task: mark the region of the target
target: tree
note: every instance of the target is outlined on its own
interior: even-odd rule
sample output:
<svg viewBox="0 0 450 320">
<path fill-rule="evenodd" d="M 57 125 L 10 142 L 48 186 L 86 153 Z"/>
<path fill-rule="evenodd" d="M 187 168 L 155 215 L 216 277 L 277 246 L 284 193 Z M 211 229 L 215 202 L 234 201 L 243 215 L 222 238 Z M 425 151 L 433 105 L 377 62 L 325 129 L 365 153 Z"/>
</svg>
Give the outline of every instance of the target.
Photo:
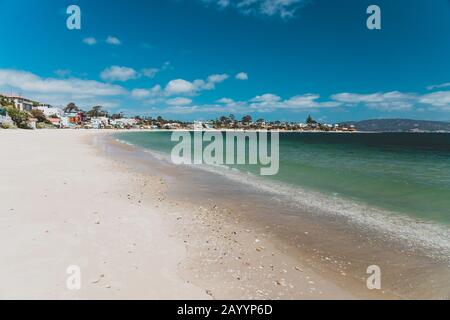
<svg viewBox="0 0 450 320">
<path fill-rule="evenodd" d="M 75 105 L 76 104 L 72 102 L 70 103 L 64 108 L 64 112 L 66 113 L 70 113 L 79 111 L 80 109 Z"/>
<path fill-rule="evenodd" d="M 119 113 L 115 114 L 113 114 L 111 115 L 111 119 L 114 120 L 120 119 L 124 118 L 124 116 L 122 112 Z"/>
<path fill-rule="evenodd" d="M 318 123 L 310 116 L 312 115 L 308 115 L 308 119 L 307 117 L 306 122 L 308 124 L 314 124 Z"/>
<path fill-rule="evenodd" d="M 95 118 L 100 117 L 104 117 L 108 115 L 107 111 L 102 110 L 102 106 L 94 106 L 91 110 L 86 113 L 88 117 Z"/>
<path fill-rule="evenodd" d="M 157 122 L 162 123 L 160 124 L 164 124 L 166 121 L 160 116 L 157 117 Z"/>
<path fill-rule="evenodd" d="M 11 118 L 19 128 L 25 129 L 29 129 L 28 123 L 29 115 L 26 111 L 21 111 L 13 107 L 10 107 L 6 109 L 8 113 Z"/>
<path fill-rule="evenodd" d="M 11 105 L 10 101 L 5 97 L 4 96 L 0 96 L 0 106 L 5 106 L 3 107 L 9 106 Z"/>
<path fill-rule="evenodd" d="M 43 111 L 36 109 L 32 109 L 31 112 L 32 117 L 36 118 L 38 122 L 48 122 L 48 121 Z"/>
<path fill-rule="evenodd" d="M 230 122 L 230 119 L 229 118 L 225 116 L 221 116 L 220 119 L 219 119 L 222 124 L 226 124 Z"/>
<path fill-rule="evenodd" d="M 248 123 L 252 122 L 252 117 L 249 115 L 247 115 L 242 118 L 242 123 L 245 124 L 250 124 Z"/>
</svg>

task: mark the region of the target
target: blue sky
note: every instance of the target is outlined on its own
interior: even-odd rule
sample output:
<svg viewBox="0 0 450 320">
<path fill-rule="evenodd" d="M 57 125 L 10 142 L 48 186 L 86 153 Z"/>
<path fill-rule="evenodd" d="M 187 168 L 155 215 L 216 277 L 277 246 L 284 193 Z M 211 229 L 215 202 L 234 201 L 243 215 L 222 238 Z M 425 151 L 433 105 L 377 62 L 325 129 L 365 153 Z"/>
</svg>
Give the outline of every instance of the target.
<svg viewBox="0 0 450 320">
<path fill-rule="evenodd" d="M 44 102 L 62 106 L 72 101 L 86 109 L 100 103 L 111 112 L 122 111 L 131 116 L 138 114 L 190 120 L 214 118 L 223 114 L 250 114 L 256 118 L 301 121 L 309 114 L 325 122 L 379 118 L 394 118 L 401 117 L 450 121 L 450 0 L 370 0 L 175 0 L 129 1 L 107 0 L 86 1 L 78 0 L 0 0 L 0 92 L 20 94 Z M 81 8 L 82 30 L 68 30 L 66 26 L 66 8 L 74 3 Z M 366 8 L 375 3 L 381 8 L 382 30 L 368 30 L 366 26 Z"/>
</svg>

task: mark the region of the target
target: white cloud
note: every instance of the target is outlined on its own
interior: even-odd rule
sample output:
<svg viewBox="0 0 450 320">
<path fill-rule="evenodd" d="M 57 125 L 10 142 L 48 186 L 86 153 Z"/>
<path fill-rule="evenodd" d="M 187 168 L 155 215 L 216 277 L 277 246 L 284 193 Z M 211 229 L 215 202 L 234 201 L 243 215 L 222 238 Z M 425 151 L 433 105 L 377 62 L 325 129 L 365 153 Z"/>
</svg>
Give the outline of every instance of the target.
<svg viewBox="0 0 450 320">
<path fill-rule="evenodd" d="M 142 69 L 141 71 L 142 75 L 148 78 L 153 78 L 157 75 L 156 74 L 161 70 L 157 68 L 148 68 L 146 69 Z"/>
<path fill-rule="evenodd" d="M 97 44 L 97 40 L 93 37 L 86 37 L 88 38 L 84 38 L 83 41 L 86 44 L 91 46 Z"/>
<path fill-rule="evenodd" d="M 216 85 L 226 80 L 229 76 L 226 74 L 213 74 L 208 77 L 206 81 L 199 79 L 195 80 L 192 82 L 182 79 L 178 79 L 172 80 L 166 85 L 165 90 L 166 94 L 169 95 L 180 94 L 184 94 L 191 95 L 203 90 L 213 90 Z"/>
<path fill-rule="evenodd" d="M 273 94 L 268 93 L 258 96 L 257 96 L 250 100 L 251 102 L 262 103 L 273 103 L 277 102 L 281 100 L 281 97 L 278 96 Z"/>
<path fill-rule="evenodd" d="M 210 83 L 215 84 L 220 83 L 226 80 L 229 76 L 226 74 L 213 74 L 215 75 L 210 75 L 208 78 L 208 83 Z"/>
<path fill-rule="evenodd" d="M 331 101 L 321 102 L 317 101 L 320 97 L 319 95 L 313 94 L 297 95 L 284 100 L 279 96 L 271 93 L 258 96 L 250 100 L 249 107 L 257 111 L 264 112 L 270 112 L 279 109 L 290 109 L 296 111 L 307 109 L 330 108 L 339 106 L 341 104 L 339 102 Z"/>
<path fill-rule="evenodd" d="M 139 89 L 139 88 L 132 90 L 131 94 L 133 98 L 138 98 L 136 99 L 151 97 L 156 97 L 161 95 L 162 89 L 160 85 L 156 85 L 150 89 Z"/>
<path fill-rule="evenodd" d="M 131 93 L 132 97 L 137 98 L 145 98 L 149 96 L 150 96 L 150 91 L 146 89 L 133 89 Z"/>
<path fill-rule="evenodd" d="M 333 101 L 320 102 L 316 101 L 321 97 L 316 94 L 306 94 L 304 95 L 300 95 L 294 96 L 287 100 L 283 102 L 283 108 L 305 109 L 320 108 L 331 108 L 336 107 L 341 105 L 341 103 Z"/>
<path fill-rule="evenodd" d="M 216 4 L 220 9 L 229 8 L 233 8 L 237 10 L 241 13 L 245 15 L 251 15 L 270 16 L 279 17 L 283 19 L 287 19 L 292 18 L 301 6 L 308 2 L 305 0 L 200 0 L 204 3 L 209 4 Z"/>
<path fill-rule="evenodd" d="M 243 114 L 255 112 L 272 112 L 278 110 L 290 110 L 294 112 L 306 110 L 313 110 L 321 108 L 332 108 L 340 106 L 341 103 L 334 101 L 326 101 L 324 102 L 318 101 L 321 96 L 313 94 L 297 95 L 284 100 L 278 95 L 268 93 L 268 94 L 259 95 L 247 101 L 238 101 L 228 98 L 222 98 L 216 101 L 217 104 L 196 105 L 190 106 L 184 106 L 181 108 L 171 108 L 167 109 L 167 112 L 180 113 L 194 113 L 198 112 L 207 113 L 228 113 Z"/>
<path fill-rule="evenodd" d="M 444 83 L 436 85 L 431 85 L 427 87 L 427 90 L 432 90 L 446 88 L 450 87 L 450 82 L 446 83 Z"/>
<path fill-rule="evenodd" d="M 42 78 L 30 72 L 6 69 L 0 69 L 0 90 L 5 92 L 13 90 L 31 98 L 40 101 L 60 105 L 64 105 L 71 101 L 74 101 L 81 104 L 101 103 L 112 106 L 115 102 L 103 99 L 126 95 L 128 91 L 120 86 L 104 83 L 93 80 L 86 80 L 75 78 L 64 79 L 48 78 Z"/>
<path fill-rule="evenodd" d="M 164 114 L 174 114 L 178 115 L 178 114 L 207 113 L 222 113 L 235 112 L 225 107 L 217 105 L 194 105 L 192 106 L 173 106 L 166 108 L 162 110 L 158 110 L 159 113 Z"/>
<path fill-rule="evenodd" d="M 393 91 L 385 93 L 381 92 L 369 94 L 341 93 L 333 95 L 332 99 L 347 105 L 353 105 L 353 106 L 361 104 L 369 108 L 386 111 L 398 111 L 411 110 L 416 106 L 446 109 L 450 108 L 450 91 L 439 91 L 422 95 L 415 93 L 404 93 L 397 91 Z M 429 86 L 435 88 L 438 86 Z"/>
<path fill-rule="evenodd" d="M 116 37 L 112 36 L 108 36 L 106 40 L 107 45 L 108 44 L 115 45 L 121 45 L 121 40 Z"/>
<path fill-rule="evenodd" d="M 176 80 L 172 80 L 166 85 L 165 90 L 168 94 L 193 94 L 196 90 L 196 85 L 194 85 L 194 83 L 187 81 L 183 79 L 174 79 Z"/>
<path fill-rule="evenodd" d="M 433 93 L 427 94 L 420 97 L 419 102 L 424 104 L 428 104 L 434 107 L 442 108 L 446 109 L 450 109 L 450 91 L 439 91 Z"/>
<path fill-rule="evenodd" d="M 368 107 L 372 109 L 376 109 L 388 111 L 408 110 L 412 108 L 417 100 L 417 95 L 408 93 L 403 93 L 395 91 L 385 93 L 381 92 L 369 94 L 341 93 L 333 95 L 332 99 L 349 105 L 353 105 L 364 104 Z"/>
<path fill-rule="evenodd" d="M 233 104 L 234 102 L 234 100 L 229 98 L 222 98 L 218 100 L 215 102 L 227 105 Z"/>
<path fill-rule="evenodd" d="M 238 80 L 248 80 L 248 74 L 244 72 L 241 72 L 239 73 L 234 77 Z"/>
<path fill-rule="evenodd" d="M 192 103 L 192 100 L 188 98 L 181 97 L 177 97 L 177 98 L 170 99 L 166 101 L 166 104 L 173 106 L 183 106 L 188 105 Z"/>
<path fill-rule="evenodd" d="M 124 82 L 129 80 L 138 78 L 140 76 L 139 75 L 134 69 L 126 67 L 116 66 L 111 66 L 101 72 L 100 76 L 103 80 L 112 82 L 115 81 L 120 81 Z"/>
</svg>

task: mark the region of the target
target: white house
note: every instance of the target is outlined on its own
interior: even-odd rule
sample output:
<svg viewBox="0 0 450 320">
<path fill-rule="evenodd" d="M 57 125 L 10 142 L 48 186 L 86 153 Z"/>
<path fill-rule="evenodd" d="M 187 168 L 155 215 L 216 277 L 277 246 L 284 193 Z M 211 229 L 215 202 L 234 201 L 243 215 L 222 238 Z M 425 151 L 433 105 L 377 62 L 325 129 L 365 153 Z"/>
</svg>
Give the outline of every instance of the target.
<svg viewBox="0 0 450 320">
<path fill-rule="evenodd" d="M 90 122 L 91 122 L 92 127 L 95 129 L 99 129 L 104 128 L 109 125 L 109 119 L 106 117 L 99 117 L 97 118 L 91 118 Z"/>
<path fill-rule="evenodd" d="M 213 128 L 210 122 L 194 121 L 194 125 L 193 126 L 194 130 L 199 131 L 210 130 L 214 129 Z"/>
<path fill-rule="evenodd" d="M 61 117 L 63 116 L 64 112 L 63 110 L 59 108 L 53 107 L 51 105 L 41 104 L 39 106 L 35 107 L 33 107 L 34 110 L 38 110 L 42 111 L 47 118 L 54 116 Z"/>
<path fill-rule="evenodd" d="M 30 100 L 19 96 L 7 96 L 8 99 L 13 103 L 15 108 L 21 111 L 31 111 L 33 107 L 33 101 Z"/>
<path fill-rule="evenodd" d="M 136 119 L 120 118 L 122 119 L 111 120 L 110 123 L 113 126 L 119 127 L 123 128 L 127 126 L 132 126 L 136 125 L 138 121 Z"/>
</svg>

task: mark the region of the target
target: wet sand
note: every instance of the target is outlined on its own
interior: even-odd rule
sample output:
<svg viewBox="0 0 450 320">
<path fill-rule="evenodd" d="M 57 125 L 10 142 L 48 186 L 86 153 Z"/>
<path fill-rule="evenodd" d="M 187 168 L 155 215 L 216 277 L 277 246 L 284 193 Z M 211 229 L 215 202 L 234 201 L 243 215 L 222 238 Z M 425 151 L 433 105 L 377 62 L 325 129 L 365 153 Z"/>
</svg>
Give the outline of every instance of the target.
<svg viewBox="0 0 450 320">
<path fill-rule="evenodd" d="M 289 201 L 271 193 L 254 190 L 247 185 L 232 181 L 223 176 L 184 166 L 176 167 L 164 160 L 141 150 L 109 140 L 108 156 L 126 158 L 128 163 L 134 163 L 134 169 L 143 173 L 156 172 L 167 181 L 168 188 L 164 193 L 164 200 L 179 207 L 188 205 L 198 209 L 195 217 L 177 217 L 183 230 L 178 232 L 187 244 L 188 258 L 181 264 L 181 269 L 197 274 L 196 284 L 213 287 L 214 281 L 219 284 L 215 296 L 221 298 L 236 297 L 237 290 L 243 293 L 241 297 L 304 298 L 433 299 L 448 299 L 450 290 L 450 274 L 448 265 L 439 260 L 431 259 L 425 250 L 392 240 L 392 236 L 361 229 L 342 217 L 319 216 L 292 205 Z M 369 290 L 365 282 L 369 276 L 366 272 L 370 265 L 380 266 L 382 273 L 382 290 Z M 320 288 L 319 282 L 333 284 L 333 288 Z M 222 251 L 217 243 L 228 244 L 228 249 Z M 229 291 L 219 283 L 231 283 Z M 204 234 L 217 234 L 210 240 Z M 199 235 L 197 231 L 201 225 L 204 229 Z M 258 285 L 251 284 L 256 278 Z"/>
</svg>

